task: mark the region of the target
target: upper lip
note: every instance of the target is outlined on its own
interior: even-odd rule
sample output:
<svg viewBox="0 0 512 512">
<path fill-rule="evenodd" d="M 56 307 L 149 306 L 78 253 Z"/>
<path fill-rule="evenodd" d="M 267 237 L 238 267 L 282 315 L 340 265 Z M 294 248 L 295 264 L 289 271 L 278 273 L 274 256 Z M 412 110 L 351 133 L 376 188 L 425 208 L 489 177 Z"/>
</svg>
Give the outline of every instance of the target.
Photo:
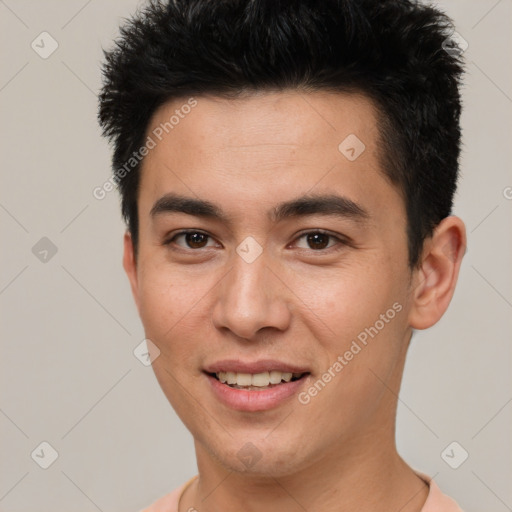
<svg viewBox="0 0 512 512">
<path fill-rule="evenodd" d="M 238 360 L 223 360 L 215 362 L 205 367 L 204 371 L 208 373 L 230 372 L 239 373 L 248 373 L 253 374 L 262 373 L 268 371 L 280 371 L 284 373 L 309 373 L 308 369 L 305 367 L 276 360 L 265 359 L 251 362 Z"/>
</svg>

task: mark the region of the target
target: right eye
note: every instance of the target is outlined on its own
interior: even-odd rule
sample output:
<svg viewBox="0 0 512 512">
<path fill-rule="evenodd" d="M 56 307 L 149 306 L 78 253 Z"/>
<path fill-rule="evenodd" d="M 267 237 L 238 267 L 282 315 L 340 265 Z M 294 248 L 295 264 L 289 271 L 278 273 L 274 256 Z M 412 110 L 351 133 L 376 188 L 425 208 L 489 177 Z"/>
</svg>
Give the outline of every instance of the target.
<svg viewBox="0 0 512 512">
<path fill-rule="evenodd" d="M 174 244 L 181 248 L 186 249 L 193 250 L 201 249 L 209 246 L 207 245 L 208 239 L 212 240 L 210 236 L 200 231 L 194 230 L 185 230 L 177 233 L 171 238 L 164 243 L 164 245 L 169 245 Z M 179 244 L 176 241 L 182 238 L 186 245 Z"/>
</svg>

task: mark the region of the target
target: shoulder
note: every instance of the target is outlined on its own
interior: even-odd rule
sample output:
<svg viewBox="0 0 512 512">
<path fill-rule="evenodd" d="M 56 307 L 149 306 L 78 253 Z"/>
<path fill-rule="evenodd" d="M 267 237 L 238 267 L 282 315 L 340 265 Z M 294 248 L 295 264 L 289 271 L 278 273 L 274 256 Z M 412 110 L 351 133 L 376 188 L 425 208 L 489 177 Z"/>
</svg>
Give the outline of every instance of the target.
<svg viewBox="0 0 512 512">
<path fill-rule="evenodd" d="M 429 487 L 429 491 L 426 502 L 420 512 L 463 512 L 457 503 L 450 497 L 443 493 L 435 481 L 428 476 L 418 471 L 414 472 L 423 480 L 424 480 Z"/>
<path fill-rule="evenodd" d="M 194 481 L 197 476 L 195 476 L 171 492 L 163 496 L 156 501 L 148 507 L 141 510 L 140 512 L 178 512 L 178 507 L 179 499 L 181 495 L 187 486 Z"/>
</svg>

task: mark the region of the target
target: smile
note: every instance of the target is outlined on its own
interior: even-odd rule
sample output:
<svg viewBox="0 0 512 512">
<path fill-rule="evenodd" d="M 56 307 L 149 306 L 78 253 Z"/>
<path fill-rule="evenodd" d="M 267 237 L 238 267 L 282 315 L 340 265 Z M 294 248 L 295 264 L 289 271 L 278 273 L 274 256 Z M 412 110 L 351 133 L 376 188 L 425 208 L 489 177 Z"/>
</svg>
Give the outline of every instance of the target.
<svg viewBox="0 0 512 512">
<path fill-rule="evenodd" d="M 305 373 L 299 373 L 283 372 L 276 370 L 272 370 L 254 374 L 234 372 L 217 372 L 213 374 L 216 379 L 234 389 L 242 389 L 256 391 L 277 386 L 283 383 L 291 382 L 300 379 Z"/>
<path fill-rule="evenodd" d="M 287 400 L 301 392 L 309 381 L 310 373 L 271 371 L 253 373 L 231 372 L 220 372 L 210 373 L 204 372 L 209 384 L 209 388 L 216 402 L 232 410 L 247 412 L 260 412 L 276 408 L 285 404 Z"/>
</svg>

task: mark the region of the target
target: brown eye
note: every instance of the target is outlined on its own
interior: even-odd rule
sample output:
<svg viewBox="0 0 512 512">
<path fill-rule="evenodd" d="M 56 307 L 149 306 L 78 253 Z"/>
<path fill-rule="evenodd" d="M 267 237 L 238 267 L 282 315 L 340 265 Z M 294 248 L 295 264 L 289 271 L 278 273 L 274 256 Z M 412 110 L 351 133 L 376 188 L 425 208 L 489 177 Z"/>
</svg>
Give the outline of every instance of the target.
<svg viewBox="0 0 512 512">
<path fill-rule="evenodd" d="M 307 235 L 306 234 L 306 239 L 309 246 L 313 249 L 325 249 L 328 245 L 330 236 L 322 233 L 312 233 Z"/>
<path fill-rule="evenodd" d="M 208 238 L 208 236 L 203 234 L 204 233 L 186 233 L 185 236 L 186 243 L 192 248 L 201 248 L 205 246 Z"/>
<path fill-rule="evenodd" d="M 309 249 L 315 251 L 322 251 L 326 249 L 329 249 L 337 245 L 342 245 L 345 243 L 341 239 L 333 235 L 319 231 L 310 231 L 299 236 L 297 240 L 305 240 L 305 244 L 298 244 L 298 247 L 302 249 Z"/>
<path fill-rule="evenodd" d="M 210 239 L 210 236 L 204 233 L 196 231 L 184 231 L 179 233 L 178 233 L 167 242 L 166 241 L 166 245 L 170 245 L 174 243 L 182 248 L 189 249 L 201 249 L 207 247 L 207 244 Z M 185 244 L 175 242 L 180 238 L 184 238 Z"/>
</svg>

